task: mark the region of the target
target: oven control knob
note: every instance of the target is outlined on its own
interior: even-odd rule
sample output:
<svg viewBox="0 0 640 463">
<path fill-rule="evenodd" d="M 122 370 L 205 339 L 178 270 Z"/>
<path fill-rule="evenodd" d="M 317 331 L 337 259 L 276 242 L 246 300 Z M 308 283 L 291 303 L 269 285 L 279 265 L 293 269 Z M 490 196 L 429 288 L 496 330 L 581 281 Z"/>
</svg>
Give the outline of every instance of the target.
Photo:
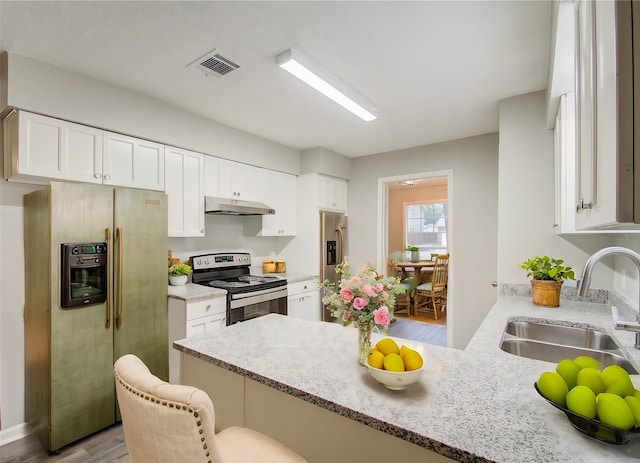
<svg viewBox="0 0 640 463">
<path fill-rule="evenodd" d="M 209 260 L 207 259 L 205 259 L 204 262 L 205 265 L 209 265 Z"/>
</svg>

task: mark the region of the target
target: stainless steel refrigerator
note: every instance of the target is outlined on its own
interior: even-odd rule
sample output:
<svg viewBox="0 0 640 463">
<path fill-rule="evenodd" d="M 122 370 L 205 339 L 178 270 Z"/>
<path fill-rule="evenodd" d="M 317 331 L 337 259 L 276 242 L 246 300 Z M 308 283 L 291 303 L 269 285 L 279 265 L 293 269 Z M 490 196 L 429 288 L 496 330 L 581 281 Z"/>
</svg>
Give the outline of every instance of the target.
<svg viewBox="0 0 640 463">
<path fill-rule="evenodd" d="M 347 216 L 344 214 L 328 212 L 320 212 L 320 281 L 328 280 L 332 282 L 338 282 L 339 276 L 336 272 L 336 266 L 344 261 L 346 256 L 347 231 Z M 323 321 L 335 321 L 326 307 L 323 307 Z"/>
<path fill-rule="evenodd" d="M 168 379 L 167 253 L 167 198 L 163 192 L 108 187 L 99 185 L 51 182 L 50 186 L 24 196 L 25 270 L 25 302 L 26 418 L 45 447 L 52 451 L 109 426 L 118 420 L 113 373 L 114 360 L 127 353 L 133 353 L 141 358 L 158 377 Z M 64 243 L 95 242 L 100 252 L 107 255 L 103 264 L 104 276 L 90 294 L 105 291 L 105 302 L 94 302 L 87 296 L 86 303 L 70 307 L 61 302 L 62 292 L 69 283 L 63 276 Z M 79 272 L 83 279 L 89 272 Z M 90 245 L 87 252 L 96 250 Z"/>
</svg>

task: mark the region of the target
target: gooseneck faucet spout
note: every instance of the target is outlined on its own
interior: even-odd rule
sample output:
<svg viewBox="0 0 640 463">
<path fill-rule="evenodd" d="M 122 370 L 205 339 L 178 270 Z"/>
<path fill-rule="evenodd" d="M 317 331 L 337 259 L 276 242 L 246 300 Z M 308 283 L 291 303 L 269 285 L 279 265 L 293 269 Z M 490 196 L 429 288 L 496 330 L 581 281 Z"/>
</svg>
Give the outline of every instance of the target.
<svg viewBox="0 0 640 463">
<path fill-rule="evenodd" d="M 591 274 L 596 263 L 606 256 L 615 255 L 623 255 L 632 260 L 638 270 L 638 274 L 640 279 L 640 253 L 624 247 L 616 246 L 612 246 L 599 250 L 589 257 L 583 268 L 582 275 L 578 283 L 577 292 L 580 297 L 586 296 L 590 286 Z M 634 347 L 640 350 L 640 292 L 639 290 L 638 303 L 638 312 L 636 322 L 620 321 L 618 314 L 618 309 L 612 306 L 612 311 L 614 322 L 614 328 L 620 330 L 635 331 L 635 342 Z"/>
</svg>

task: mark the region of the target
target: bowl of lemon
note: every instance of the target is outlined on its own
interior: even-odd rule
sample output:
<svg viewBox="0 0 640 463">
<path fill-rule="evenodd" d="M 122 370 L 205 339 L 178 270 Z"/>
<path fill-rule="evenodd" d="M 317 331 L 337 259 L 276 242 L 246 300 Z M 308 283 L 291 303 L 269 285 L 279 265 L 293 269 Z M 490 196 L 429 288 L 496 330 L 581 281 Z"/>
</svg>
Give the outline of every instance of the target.
<svg viewBox="0 0 640 463">
<path fill-rule="evenodd" d="M 637 390 L 631 380 L 628 372 L 618 365 L 610 365 L 603 368 L 597 360 L 589 356 L 580 356 L 573 359 L 562 359 L 556 366 L 555 371 L 544 371 L 534 385 L 536 391 L 552 405 L 564 412 L 573 427 L 584 434 L 594 439 L 611 444 L 624 444 L 640 436 L 640 390 Z"/>
<path fill-rule="evenodd" d="M 389 390 L 403 390 L 408 386 L 419 381 L 423 374 L 423 349 L 421 344 L 405 343 L 399 344 L 394 338 L 386 337 L 381 339 L 369 350 L 367 360 L 367 367 L 371 376 Z"/>
</svg>

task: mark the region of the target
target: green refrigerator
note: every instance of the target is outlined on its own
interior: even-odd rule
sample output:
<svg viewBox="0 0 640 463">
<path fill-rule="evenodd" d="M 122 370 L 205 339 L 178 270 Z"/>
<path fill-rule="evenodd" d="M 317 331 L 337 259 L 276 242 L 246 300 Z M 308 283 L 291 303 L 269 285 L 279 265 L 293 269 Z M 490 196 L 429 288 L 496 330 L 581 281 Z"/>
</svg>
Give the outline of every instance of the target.
<svg viewBox="0 0 640 463">
<path fill-rule="evenodd" d="M 110 187 L 99 185 L 51 182 L 49 186 L 24 196 L 25 270 L 25 353 L 26 367 L 25 388 L 27 420 L 46 449 L 53 451 L 107 427 L 119 420 L 113 374 L 113 363 L 122 355 L 132 353 L 141 358 L 154 374 L 166 380 L 168 376 L 167 262 L 167 198 L 163 192 Z M 63 278 L 61 247 L 64 243 L 79 243 L 100 242 L 105 244 L 104 280 L 99 285 L 105 296 L 104 302 L 90 302 L 73 307 L 64 307 L 60 297 L 70 283 Z"/>
</svg>

